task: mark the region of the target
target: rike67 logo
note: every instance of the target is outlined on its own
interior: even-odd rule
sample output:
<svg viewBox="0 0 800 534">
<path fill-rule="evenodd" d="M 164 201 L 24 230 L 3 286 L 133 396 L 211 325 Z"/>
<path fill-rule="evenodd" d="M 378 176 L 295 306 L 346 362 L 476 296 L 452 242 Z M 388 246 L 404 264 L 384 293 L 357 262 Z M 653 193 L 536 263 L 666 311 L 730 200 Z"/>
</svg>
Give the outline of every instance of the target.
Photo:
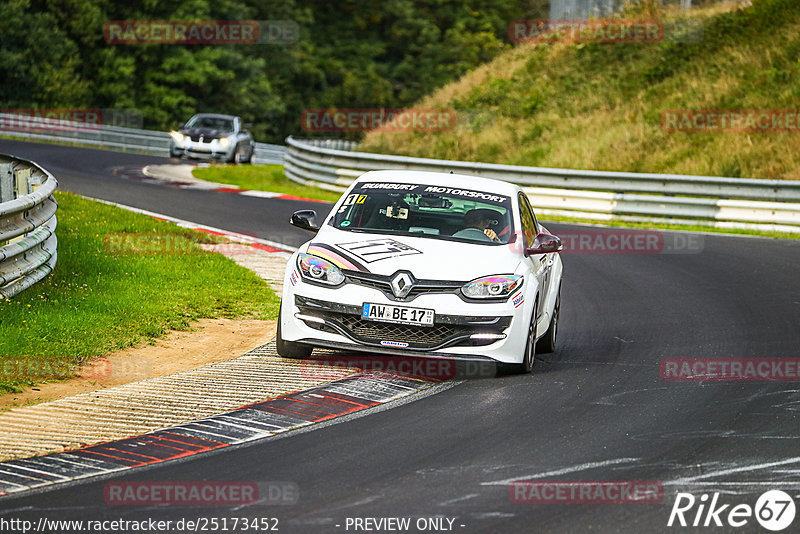
<svg viewBox="0 0 800 534">
<path fill-rule="evenodd" d="M 792 525 L 796 512 L 796 506 L 792 497 L 784 491 L 776 490 L 771 490 L 762 494 L 757 500 L 754 507 L 745 503 L 732 504 L 720 502 L 720 493 L 716 492 L 710 498 L 708 494 L 703 494 L 698 498 L 689 493 L 678 493 L 672 508 L 667 525 L 685 527 L 730 527 L 737 528 L 752 524 L 753 518 L 762 528 L 775 532 L 781 531 Z"/>
</svg>

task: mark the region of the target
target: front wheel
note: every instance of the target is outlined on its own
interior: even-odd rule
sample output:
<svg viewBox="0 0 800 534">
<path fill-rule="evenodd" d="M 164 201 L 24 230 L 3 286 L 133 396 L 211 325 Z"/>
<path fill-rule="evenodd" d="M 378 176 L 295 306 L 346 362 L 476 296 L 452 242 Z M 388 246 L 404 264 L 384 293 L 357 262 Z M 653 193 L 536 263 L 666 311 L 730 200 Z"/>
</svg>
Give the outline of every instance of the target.
<svg viewBox="0 0 800 534">
<path fill-rule="evenodd" d="M 538 306 L 538 299 L 532 313 L 530 324 L 528 330 L 527 339 L 524 351 L 522 363 L 516 364 L 504 364 L 503 369 L 514 373 L 525 374 L 532 372 L 535 357 L 536 337 L 536 321 Z"/>
<path fill-rule="evenodd" d="M 231 156 L 228 160 L 228 163 L 233 163 L 238 165 L 246 162 L 245 155 L 245 148 L 241 144 L 237 144 Z"/>
<path fill-rule="evenodd" d="M 540 339 L 536 346 L 536 353 L 553 353 L 556 349 L 556 343 L 560 310 L 560 287 L 557 296 L 553 311 L 553 315 L 547 331 Z"/>
<path fill-rule="evenodd" d="M 278 355 L 284 358 L 295 359 L 305 359 L 310 357 L 313 350 L 313 347 L 303 344 L 284 340 L 282 337 L 281 326 L 281 311 L 279 311 L 276 340 L 276 347 Z"/>
</svg>

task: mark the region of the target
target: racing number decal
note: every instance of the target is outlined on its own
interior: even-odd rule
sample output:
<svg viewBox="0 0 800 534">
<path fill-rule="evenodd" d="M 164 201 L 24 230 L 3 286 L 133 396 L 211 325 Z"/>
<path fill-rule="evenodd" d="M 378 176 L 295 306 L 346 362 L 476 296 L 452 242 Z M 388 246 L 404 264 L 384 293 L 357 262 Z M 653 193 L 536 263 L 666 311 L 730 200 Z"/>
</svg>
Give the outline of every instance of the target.
<svg viewBox="0 0 800 534">
<path fill-rule="evenodd" d="M 338 213 L 344 213 L 348 207 L 358 204 L 360 205 L 365 203 L 365 202 L 368 197 L 365 195 L 352 194 L 347 196 L 338 211 Z"/>
<path fill-rule="evenodd" d="M 391 239 L 380 239 L 353 243 L 337 244 L 338 247 L 352 254 L 358 258 L 368 263 L 393 257 L 416 254 L 421 254 L 422 252 L 410 246 Z"/>
</svg>

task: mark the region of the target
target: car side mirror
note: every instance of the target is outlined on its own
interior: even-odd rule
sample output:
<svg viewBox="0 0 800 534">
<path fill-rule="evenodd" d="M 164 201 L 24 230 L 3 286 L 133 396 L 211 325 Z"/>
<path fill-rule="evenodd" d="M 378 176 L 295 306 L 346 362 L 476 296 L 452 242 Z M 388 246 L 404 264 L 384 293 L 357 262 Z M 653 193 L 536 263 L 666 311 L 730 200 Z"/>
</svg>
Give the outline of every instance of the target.
<svg viewBox="0 0 800 534">
<path fill-rule="evenodd" d="M 531 247 L 526 248 L 524 252 L 526 256 L 550 253 L 561 251 L 563 247 L 562 241 L 557 236 L 543 232 L 536 235 L 536 236 Z"/>
<path fill-rule="evenodd" d="M 316 220 L 317 213 L 313 210 L 298 210 L 291 216 L 290 223 L 294 226 L 312 232 L 317 232 L 319 229 Z"/>
<path fill-rule="evenodd" d="M 252 129 L 253 125 L 253 123 L 244 123 L 243 126 L 244 129 L 247 130 Z"/>
</svg>

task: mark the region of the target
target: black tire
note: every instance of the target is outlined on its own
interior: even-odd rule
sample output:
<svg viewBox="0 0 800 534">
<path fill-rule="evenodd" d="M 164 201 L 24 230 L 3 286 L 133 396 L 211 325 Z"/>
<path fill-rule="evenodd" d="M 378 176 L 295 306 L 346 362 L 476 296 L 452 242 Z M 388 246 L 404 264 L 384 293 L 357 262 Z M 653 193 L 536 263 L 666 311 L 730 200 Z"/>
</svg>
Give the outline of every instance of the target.
<svg viewBox="0 0 800 534">
<path fill-rule="evenodd" d="M 251 147 L 251 149 L 247 159 L 241 161 L 243 162 L 240 163 L 247 164 L 252 164 L 252 162 L 254 155 L 254 148 Z"/>
<path fill-rule="evenodd" d="M 227 162 L 229 163 L 233 163 L 238 165 L 247 162 L 244 158 L 245 152 L 241 144 L 237 144 L 231 156 Z"/>
<path fill-rule="evenodd" d="M 230 164 L 233 163 L 237 163 L 237 155 L 239 151 L 239 145 L 237 144 L 234 149 L 231 153 L 230 157 L 226 158 L 225 162 Z"/>
<path fill-rule="evenodd" d="M 533 366 L 535 359 L 535 348 L 536 342 L 535 337 L 536 333 L 535 331 L 536 319 L 538 308 L 538 298 L 537 298 L 532 315 L 531 321 L 528 330 L 526 345 L 522 363 L 516 364 L 505 364 L 502 366 L 503 370 L 507 370 L 510 372 L 520 374 L 526 374 L 532 372 Z"/>
<path fill-rule="evenodd" d="M 540 339 L 537 343 L 536 348 L 536 353 L 551 353 L 556 350 L 556 346 L 558 326 L 560 311 L 560 287 L 557 295 L 552 317 L 547 331 Z"/>
<path fill-rule="evenodd" d="M 313 351 L 313 347 L 303 344 L 283 340 L 281 330 L 281 311 L 279 311 L 276 339 L 276 348 L 279 355 L 284 358 L 295 359 L 305 359 L 310 357 Z"/>
</svg>

